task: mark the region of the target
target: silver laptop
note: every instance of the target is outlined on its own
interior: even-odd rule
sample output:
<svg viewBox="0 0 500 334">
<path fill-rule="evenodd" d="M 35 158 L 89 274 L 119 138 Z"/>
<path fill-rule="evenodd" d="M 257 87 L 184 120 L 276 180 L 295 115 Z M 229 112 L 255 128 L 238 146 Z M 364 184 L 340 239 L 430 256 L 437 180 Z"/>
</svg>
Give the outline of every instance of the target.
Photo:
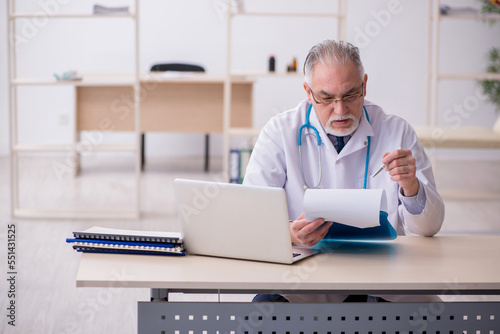
<svg viewBox="0 0 500 334">
<path fill-rule="evenodd" d="M 290 234 L 286 195 L 283 188 L 276 188 L 214 182 L 179 179 L 175 179 L 174 183 L 179 219 L 185 248 L 188 253 L 194 254 L 282 263 L 292 263 L 316 253 L 312 248 L 298 246 L 292 246 Z"/>
</svg>

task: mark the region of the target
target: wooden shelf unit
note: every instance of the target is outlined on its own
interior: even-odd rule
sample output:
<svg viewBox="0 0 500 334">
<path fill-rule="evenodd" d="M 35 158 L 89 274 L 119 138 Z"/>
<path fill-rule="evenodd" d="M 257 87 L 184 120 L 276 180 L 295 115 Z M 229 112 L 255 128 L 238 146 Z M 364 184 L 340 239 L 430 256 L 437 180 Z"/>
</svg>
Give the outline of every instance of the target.
<svg viewBox="0 0 500 334">
<path fill-rule="evenodd" d="M 426 107 L 427 105 L 426 122 L 426 126 L 437 126 L 438 106 L 437 108 L 439 94 L 438 91 L 438 84 L 440 80 L 500 80 L 500 74 L 488 73 L 470 73 L 464 72 L 448 73 L 444 73 L 439 70 L 439 56 L 440 34 L 440 24 L 442 20 L 491 20 L 500 21 L 500 14 L 475 14 L 471 15 L 461 14 L 454 14 L 442 15 L 440 11 L 440 0 L 428 0 L 428 34 L 427 38 L 428 42 L 427 59 L 427 78 Z"/>
<path fill-rule="evenodd" d="M 490 128 L 463 126 L 456 127 L 448 126 L 441 126 L 437 124 L 438 110 L 438 83 L 442 80 L 500 80 L 500 74 L 492 73 L 481 73 L 465 72 L 445 73 L 439 70 L 440 24 L 442 20 L 500 20 L 500 14 L 477 14 L 473 15 L 457 14 L 442 15 L 440 11 L 440 0 L 428 0 L 428 37 L 427 72 L 427 82 L 426 103 L 427 109 L 425 126 L 415 127 L 419 139 L 428 150 L 433 164 L 436 169 L 436 156 L 433 149 L 500 149 L 500 133 L 496 127 Z M 462 199 L 475 200 L 498 200 L 500 196 L 497 192 L 452 188 L 454 189 L 439 189 L 444 199 L 458 200 Z"/>
<path fill-rule="evenodd" d="M 141 159 L 139 149 L 141 136 L 140 129 L 140 106 L 138 98 L 134 100 L 135 143 L 103 144 L 93 147 L 93 151 L 104 152 L 132 152 L 135 156 L 135 204 L 132 209 L 128 206 L 124 208 L 114 208 L 94 210 L 88 210 L 84 208 L 26 208 L 20 207 L 19 179 L 19 153 L 28 152 L 48 153 L 53 152 L 66 152 L 71 151 L 75 159 L 78 159 L 80 153 L 85 151 L 85 144 L 80 142 L 78 132 L 75 125 L 73 142 L 61 144 L 18 143 L 18 87 L 23 86 L 75 86 L 93 86 L 97 84 L 103 86 L 115 86 L 120 85 L 129 87 L 138 97 L 140 88 L 139 81 L 139 11 L 138 0 L 134 0 L 135 9 L 134 13 L 108 15 L 108 14 L 74 13 L 48 15 L 44 13 L 22 13 L 16 11 L 16 0 L 7 0 L 8 22 L 8 36 L 16 36 L 16 20 L 21 19 L 42 17 L 49 20 L 66 19 L 127 19 L 131 19 L 134 25 L 135 60 L 134 73 L 129 75 L 111 74 L 98 74 L 86 76 L 80 80 L 57 80 L 53 78 L 22 78 L 17 76 L 17 52 L 14 39 L 10 39 L 8 44 L 9 72 L 10 155 L 11 159 L 11 216 L 22 218 L 138 218 L 140 213 L 140 175 Z"/>
<path fill-rule="evenodd" d="M 231 137 L 239 136 L 256 138 L 260 132 L 260 129 L 248 128 L 231 128 L 231 118 L 230 120 L 231 110 L 230 104 L 231 98 L 231 82 L 235 76 L 242 75 L 256 79 L 260 77 L 270 78 L 303 77 L 302 73 L 298 72 L 293 73 L 281 72 L 248 71 L 232 70 L 231 68 L 232 22 L 233 18 L 240 16 L 265 17 L 319 17 L 336 19 L 337 23 L 338 39 L 346 40 L 346 20 L 347 0 L 338 0 L 337 13 L 318 13 L 276 12 L 256 12 L 234 11 L 231 2 L 233 0 L 227 0 L 227 7 L 231 10 L 227 10 L 226 25 L 226 80 L 224 86 L 224 92 L 223 151 L 223 159 L 222 163 L 223 169 L 223 173 L 229 181 L 229 165 L 230 143 Z"/>
</svg>

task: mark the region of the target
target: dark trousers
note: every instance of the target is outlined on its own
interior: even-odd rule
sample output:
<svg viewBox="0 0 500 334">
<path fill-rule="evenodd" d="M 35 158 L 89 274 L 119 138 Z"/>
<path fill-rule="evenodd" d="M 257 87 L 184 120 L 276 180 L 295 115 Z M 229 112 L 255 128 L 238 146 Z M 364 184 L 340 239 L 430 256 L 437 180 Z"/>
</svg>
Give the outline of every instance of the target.
<svg viewBox="0 0 500 334">
<path fill-rule="evenodd" d="M 253 298 L 252 302 L 289 302 L 286 298 L 281 295 L 277 294 L 258 294 Z"/>
<path fill-rule="evenodd" d="M 258 294 L 253 298 L 252 302 L 289 302 L 286 298 L 281 295 L 277 294 Z M 350 295 L 343 301 L 344 303 L 351 302 L 367 302 L 368 296 L 369 295 Z M 380 297 L 376 297 L 376 301 L 379 302 L 388 302 L 388 301 Z"/>
</svg>

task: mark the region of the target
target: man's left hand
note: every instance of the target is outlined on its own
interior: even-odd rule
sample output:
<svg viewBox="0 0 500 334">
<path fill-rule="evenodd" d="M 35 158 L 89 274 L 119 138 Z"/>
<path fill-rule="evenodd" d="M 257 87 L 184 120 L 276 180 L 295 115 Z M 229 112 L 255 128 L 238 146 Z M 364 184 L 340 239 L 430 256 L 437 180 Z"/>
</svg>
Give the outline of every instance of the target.
<svg viewBox="0 0 500 334">
<path fill-rule="evenodd" d="M 403 190 L 403 195 L 407 197 L 415 196 L 418 192 L 419 188 L 419 183 L 416 177 L 416 161 L 412 154 L 411 150 L 407 149 L 398 149 L 388 153 L 384 153 L 382 163 L 388 165 L 384 168 L 390 175 L 392 180 L 397 182 Z"/>
</svg>

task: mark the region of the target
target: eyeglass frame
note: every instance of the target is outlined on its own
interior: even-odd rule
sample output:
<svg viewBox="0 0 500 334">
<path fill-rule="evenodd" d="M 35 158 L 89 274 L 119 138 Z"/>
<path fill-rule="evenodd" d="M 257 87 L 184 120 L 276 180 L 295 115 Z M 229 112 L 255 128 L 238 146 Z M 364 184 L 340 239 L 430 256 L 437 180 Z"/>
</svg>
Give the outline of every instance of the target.
<svg viewBox="0 0 500 334">
<path fill-rule="evenodd" d="M 339 99 L 334 99 L 333 97 L 329 103 L 324 102 L 323 98 L 319 98 L 323 100 L 322 102 L 317 101 L 314 94 L 313 91 L 309 85 L 307 85 L 308 87 L 314 102 L 317 104 L 328 106 L 332 104 L 332 102 L 335 102 L 335 107 L 337 104 L 337 102 L 341 101 L 345 104 L 352 103 L 354 103 L 357 98 L 364 96 L 364 84 L 363 82 L 360 88 L 362 89 L 361 93 L 357 94 L 353 94 L 345 96 Z M 356 98 L 352 101 L 346 102 L 346 98 L 347 100 L 349 98 Z"/>
</svg>

